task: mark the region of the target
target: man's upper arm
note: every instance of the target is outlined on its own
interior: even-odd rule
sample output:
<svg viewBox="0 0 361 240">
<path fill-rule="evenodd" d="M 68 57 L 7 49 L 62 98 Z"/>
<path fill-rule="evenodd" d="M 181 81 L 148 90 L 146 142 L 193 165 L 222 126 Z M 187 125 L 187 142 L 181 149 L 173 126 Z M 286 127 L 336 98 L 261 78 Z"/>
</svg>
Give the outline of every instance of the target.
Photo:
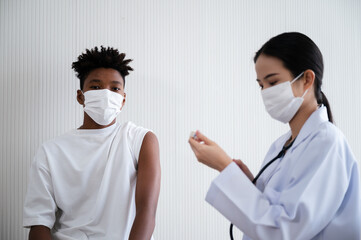
<svg viewBox="0 0 361 240">
<path fill-rule="evenodd" d="M 138 212 L 144 210 L 151 210 L 155 216 L 157 205 L 160 188 L 161 169 L 160 168 L 159 145 L 157 138 L 154 133 L 148 132 L 144 137 L 139 156 L 138 162 L 138 166 L 137 181 L 135 198 L 136 204 L 136 211 Z"/>
<path fill-rule="evenodd" d="M 29 240 L 51 240 L 51 235 L 50 230 L 49 228 L 45 226 L 38 225 L 36 226 L 32 226 L 30 231 L 29 234 Z"/>
</svg>

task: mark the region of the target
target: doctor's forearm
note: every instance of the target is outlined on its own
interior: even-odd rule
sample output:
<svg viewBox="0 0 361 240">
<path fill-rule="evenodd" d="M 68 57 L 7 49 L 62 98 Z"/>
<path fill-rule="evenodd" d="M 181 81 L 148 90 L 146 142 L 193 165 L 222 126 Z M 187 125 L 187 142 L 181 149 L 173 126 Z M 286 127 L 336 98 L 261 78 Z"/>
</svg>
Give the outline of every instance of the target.
<svg viewBox="0 0 361 240">
<path fill-rule="evenodd" d="M 144 210 L 137 212 L 129 237 L 129 240 L 140 240 L 151 239 L 155 226 L 155 212 L 150 209 L 144 209 Z"/>
</svg>

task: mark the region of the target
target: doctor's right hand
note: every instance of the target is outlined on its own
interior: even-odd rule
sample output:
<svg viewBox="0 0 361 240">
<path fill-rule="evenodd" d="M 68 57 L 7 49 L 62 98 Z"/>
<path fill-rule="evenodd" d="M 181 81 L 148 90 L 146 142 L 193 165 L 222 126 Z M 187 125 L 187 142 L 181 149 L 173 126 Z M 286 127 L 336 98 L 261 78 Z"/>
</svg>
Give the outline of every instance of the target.
<svg viewBox="0 0 361 240">
<path fill-rule="evenodd" d="M 232 162 L 232 159 L 225 153 L 223 149 L 219 147 L 216 143 L 212 141 L 198 131 L 196 133 L 196 138 L 189 137 L 189 143 L 199 162 L 200 162 L 210 167 L 219 171 L 221 171 Z"/>
</svg>

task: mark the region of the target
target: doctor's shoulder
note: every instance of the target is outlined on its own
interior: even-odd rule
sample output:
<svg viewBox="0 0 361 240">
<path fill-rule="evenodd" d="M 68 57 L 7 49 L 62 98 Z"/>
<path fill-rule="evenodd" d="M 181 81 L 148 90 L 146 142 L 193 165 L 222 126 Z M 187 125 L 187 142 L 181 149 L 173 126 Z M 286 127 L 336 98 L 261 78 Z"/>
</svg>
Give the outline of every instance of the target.
<svg viewBox="0 0 361 240">
<path fill-rule="evenodd" d="M 356 161 L 351 149 L 346 138 L 340 129 L 332 123 L 328 122 L 323 122 L 316 131 L 309 136 L 309 140 L 307 140 L 308 144 L 314 145 L 312 149 L 317 149 L 324 152 L 329 155 L 327 158 L 325 155 L 325 159 L 338 159 L 342 161 L 352 162 Z"/>
<path fill-rule="evenodd" d="M 337 126 L 330 122 L 323 122 L 315 132 L 313 137 L 318 139 L 323 145 L 332 145 L 343 144 L 347 143 L 347 142 L 346 138 L 342 132 Z"/>
</svg>

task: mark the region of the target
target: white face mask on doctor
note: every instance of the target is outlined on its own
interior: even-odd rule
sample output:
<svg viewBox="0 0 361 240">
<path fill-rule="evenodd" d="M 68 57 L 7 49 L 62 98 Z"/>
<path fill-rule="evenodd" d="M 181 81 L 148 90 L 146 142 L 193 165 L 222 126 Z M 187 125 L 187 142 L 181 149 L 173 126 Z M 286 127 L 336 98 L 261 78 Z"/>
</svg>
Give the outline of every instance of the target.
<svg viewBox="0 0 361 240">
<path fill-rule="evenodd" d="M 84 111 L 97 123 L 104 126 L 110 124 L 116 117 L 121 111 L 121 106 L 122 108 L 124 98 L 121 94 L 113 92 L 107 89 L 103 89 L 101 90 L 90 90 L 83 93 L 85 99 L 84 104 Z"/>
<path fill-rule="evenodd" d="M 304 73 L 303 71 L 302 73 L 290 82 L 290 81 L 285 82 L 261 91 L 262 96 L 265 107 L 267 111 L 271 117 L 284 123 L 288 123 L 294 116 L 302 104 L 305 96 L 308 91 L 308 88 L 305 92 L 302 97 L 294 97 L 292 89 L 291 84 L 301 77 Z"/>
</svg>

